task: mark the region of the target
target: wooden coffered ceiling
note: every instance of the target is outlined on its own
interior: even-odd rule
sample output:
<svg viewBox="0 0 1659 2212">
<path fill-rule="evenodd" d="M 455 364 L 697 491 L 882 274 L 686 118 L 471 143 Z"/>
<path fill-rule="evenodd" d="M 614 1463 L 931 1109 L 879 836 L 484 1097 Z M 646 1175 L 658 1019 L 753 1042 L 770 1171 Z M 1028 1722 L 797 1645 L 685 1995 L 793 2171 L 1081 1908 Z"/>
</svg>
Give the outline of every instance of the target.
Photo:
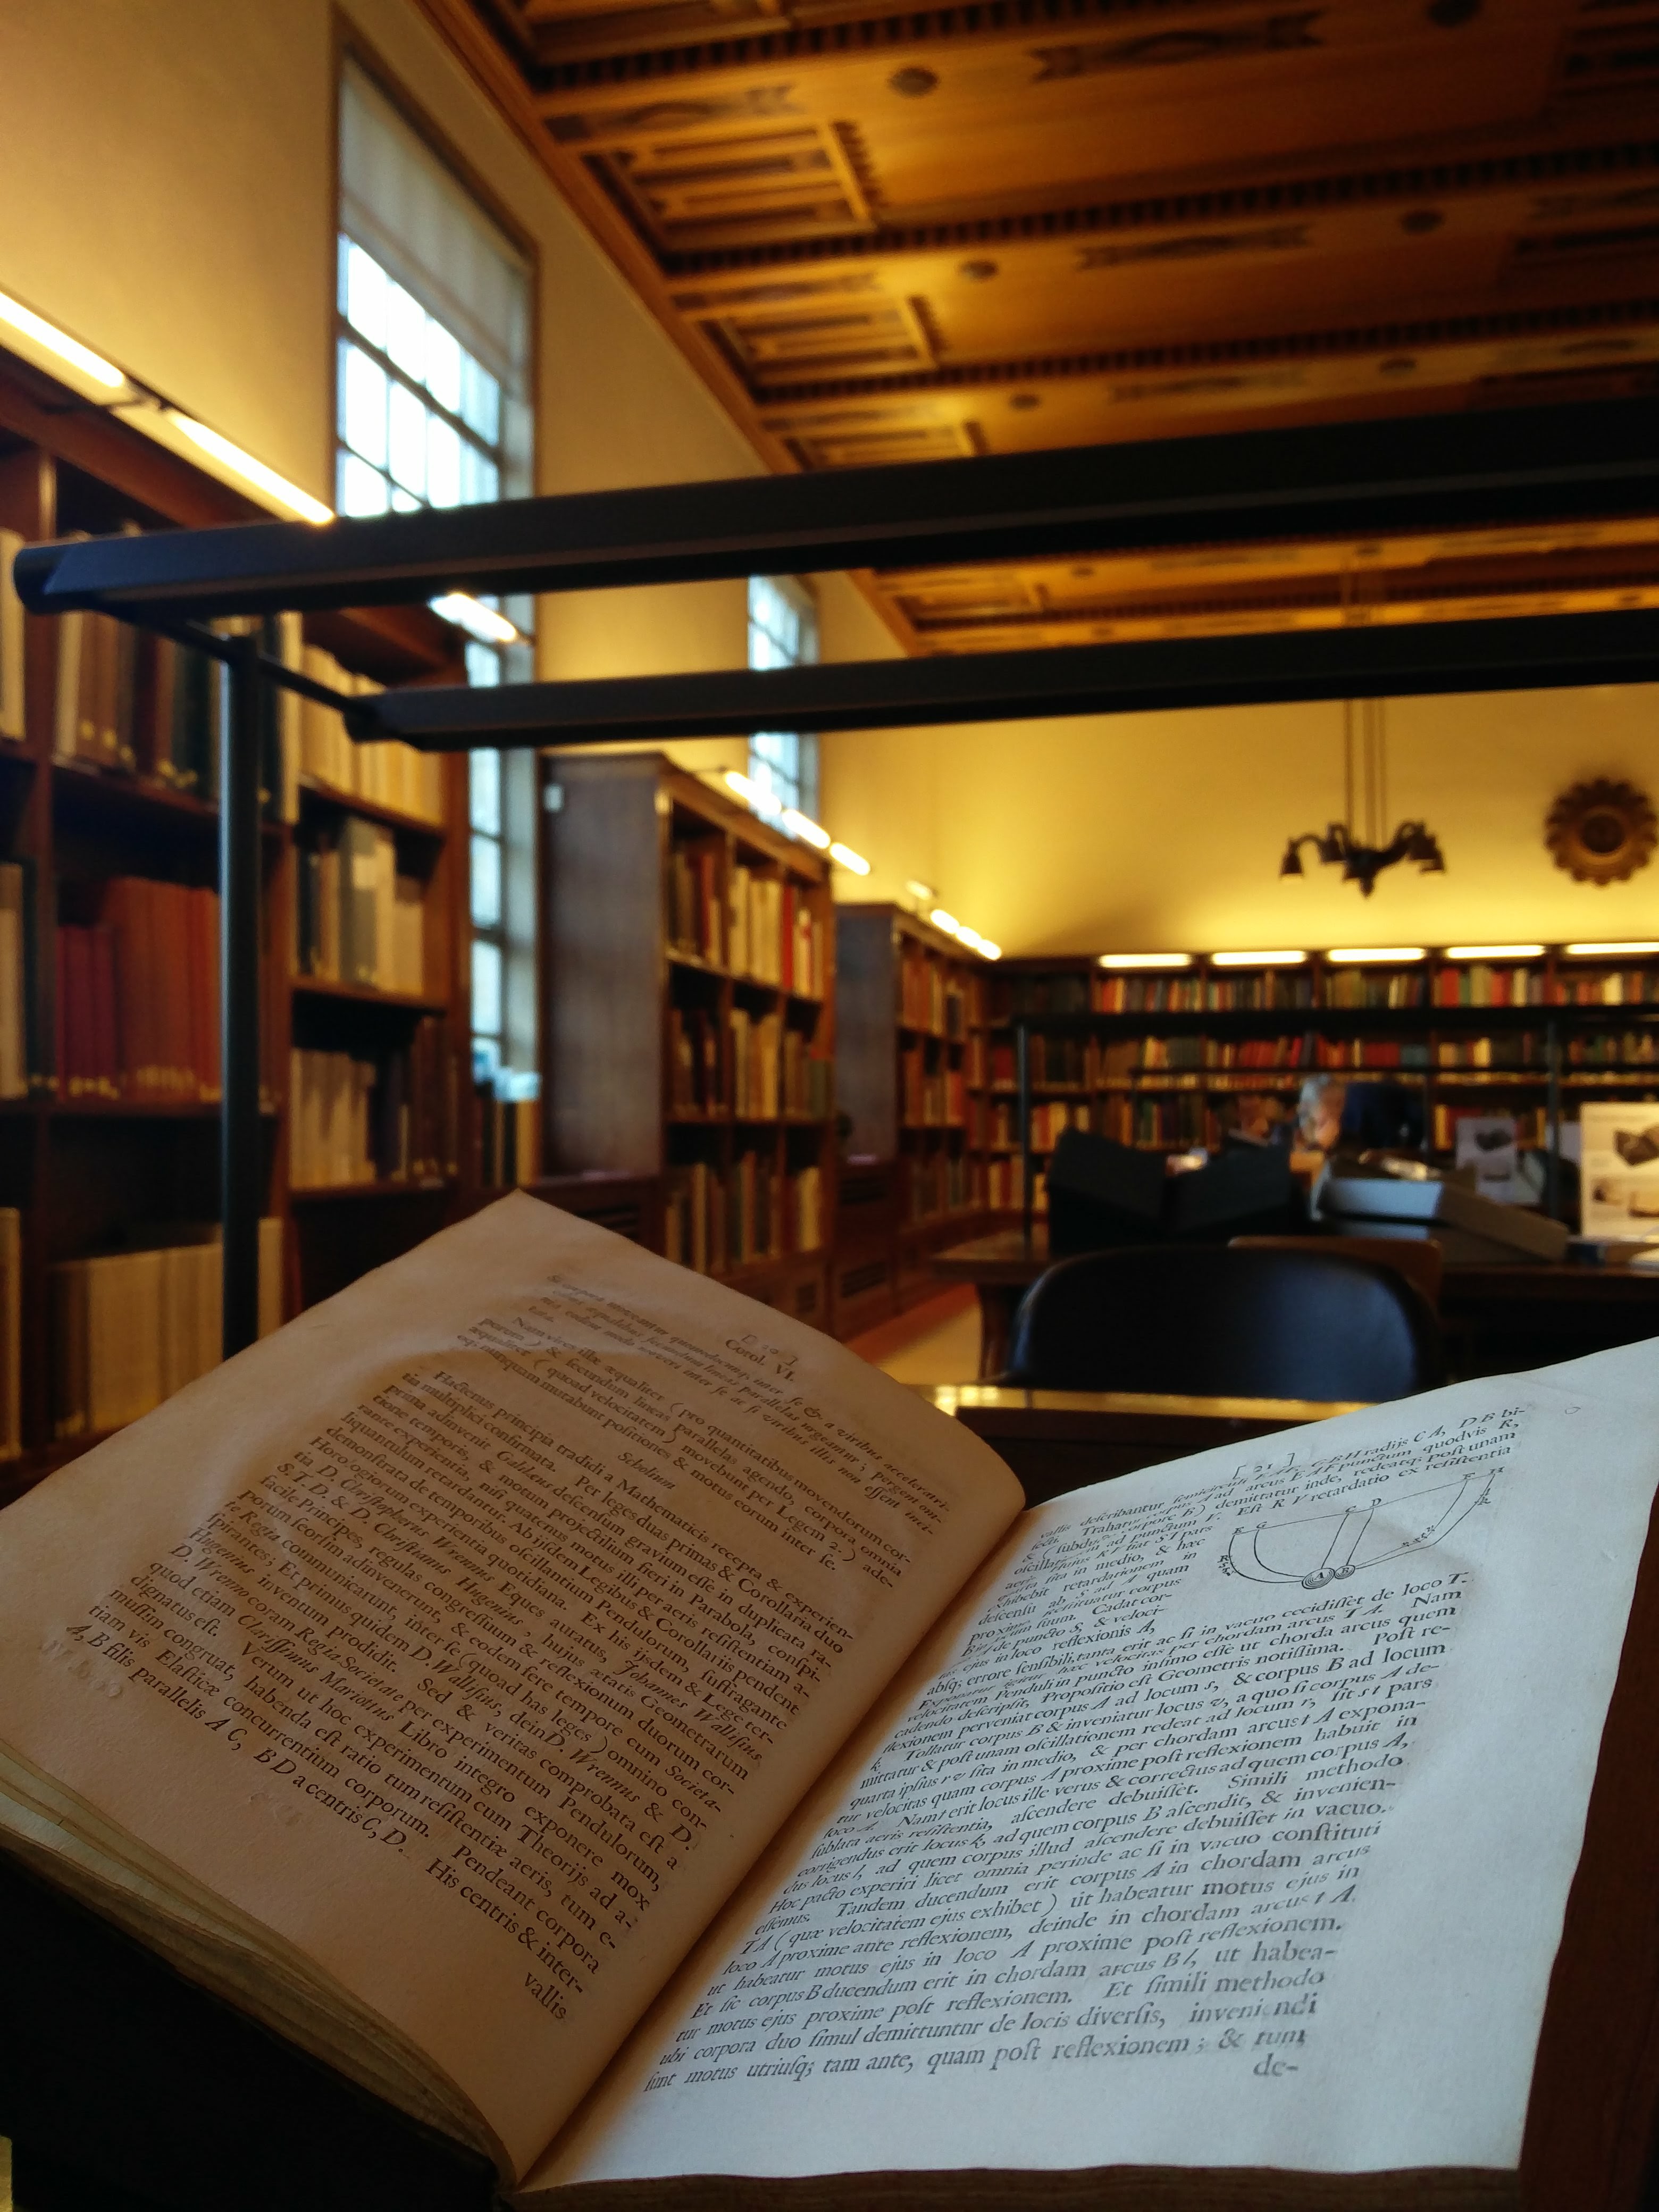
<svg viewBox="0 0 1659 2212">
<path fill-rule="evenodd" d="M 995 0 L 902 9 L 875 0 L 424 0 L 643 295 L 775 465 L 809 470 L 1396 414 L 1659 393 L 1659 0 Z M 1498 611 L 1659 603 L 1659 525 L 1510 538 L 1282 548 L 1281 555 L 1175 552 L 1167 558 L 882 575 L 873 582 L 896 629 L 921 652 Z"/>
</svg>

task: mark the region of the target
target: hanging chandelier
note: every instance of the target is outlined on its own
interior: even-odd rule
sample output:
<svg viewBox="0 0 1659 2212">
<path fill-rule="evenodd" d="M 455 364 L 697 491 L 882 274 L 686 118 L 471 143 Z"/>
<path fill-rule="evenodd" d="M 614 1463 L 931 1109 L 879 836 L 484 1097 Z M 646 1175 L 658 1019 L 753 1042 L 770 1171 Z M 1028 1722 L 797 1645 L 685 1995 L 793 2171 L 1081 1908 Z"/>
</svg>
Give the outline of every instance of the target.
<svg viewBox="0 0 1659 2212">
<path fill-rule="evenodd" d="M 1345 819 L 1328 823 L 1325 833 L 1308 832 L 1289 839 L 1279 870 L 1280 878 L 1303 876 L 1302 847 L 1311 844 L 1321 864 L 1340 866 L 1344 880 L 1358 882 L 1363 896 L 1370 896 L 1379 873 L 1404 860 L 1414 861 L 1424 872 L 1444 872 L 1445 862 L 1436 838 L 1422 819 L 1403 820 L 1387 836 L 1386 701 L 1361 702 L 1358 717 L 1353 701 L 1344 702 Z M 1356 787 L 1364 819 L 1356 823 Z"/>
</svg>

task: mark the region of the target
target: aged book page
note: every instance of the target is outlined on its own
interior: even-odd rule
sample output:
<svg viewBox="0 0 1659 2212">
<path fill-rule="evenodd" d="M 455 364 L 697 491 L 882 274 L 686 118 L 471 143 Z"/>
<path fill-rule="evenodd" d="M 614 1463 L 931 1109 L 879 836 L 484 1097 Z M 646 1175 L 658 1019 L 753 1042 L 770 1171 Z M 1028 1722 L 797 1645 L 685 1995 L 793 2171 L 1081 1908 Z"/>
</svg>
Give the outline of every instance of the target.
<svg viewBox="0 0 1659 2212">
<path fill-rule="evenodd" d="M 1272 2167 L 1329 2172 L 1516 2166 L 1538 2031 L 1659 1468 L 1659 1364 L 1645 1345 L 1537 1374 L 1480 1382 L 1108 1483 L 1025 1516 L 704 1942 L 520 2200 L 565 2184 L 695 2172 L 785 2175 L 931 2168 Z"/>
<path fill-rule="evenodd" d="M 748 1866 L 1019 1510 L 1018 1486 L 987 1448 L 824 1337 L 529 1199 L 516 1195 L 382 1270 L 194 1385 L 9 1509 L 0 1562 L 0 1837 L 210 1982 L 407 2107 L 489 2147 L 512 2172 L 538 2154 Z"/>
</svg>

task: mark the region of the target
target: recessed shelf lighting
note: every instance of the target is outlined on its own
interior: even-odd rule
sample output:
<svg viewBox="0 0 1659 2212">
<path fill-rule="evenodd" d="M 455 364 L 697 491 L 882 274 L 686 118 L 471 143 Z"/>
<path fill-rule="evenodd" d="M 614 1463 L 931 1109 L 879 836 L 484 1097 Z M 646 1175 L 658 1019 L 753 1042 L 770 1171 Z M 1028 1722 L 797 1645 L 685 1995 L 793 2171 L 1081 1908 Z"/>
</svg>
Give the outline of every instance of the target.
<svg viewBox="0 0 1659 2212">
<path fill-rule="evenodd" d="M 1446 948 L 1444 957 L 1452 959 L 1488 960 L 1502 958 L 1522 959 L 1539 957 L 1544 956 L 1545 947 L 1540 944 L 1500 944 L 1493 945 L 1453 945 Z"/>
<path fill-rule="evenodd" d="M 831 842 L 829 849 L 832 862 L 860 876 L 869 875 L 872 865 L 862 856 L 851 848 L 838 842 Z"/>
<path fill-rule="evenodd" d="M 1184 952 L 1166 952 L 1163 953 L 1103 953 L 1097 957 L 1097 964 L 1109 970 L 1185 969 L 1192 964 L 1193 955 Z"/>
<path fill-rule="evenodd" d="M 1568 957 L 1578 958 L 1609 957 L 1659 953 L 1659 940 L 1630 940 L 1632 941 L 1582 942 L 1567 944 L 1564 949 Z"/>
<path fill-rule="evenodd" d="M 9 296 L 0 292 L 0 319 L 108 390 L 120 390 L 129 382 L 122 370 Z"/>
<path fill-rule="evenodd" d="M 1411 963 L 1426 958 L 1426 947 L 1395 946 L 1391 947 L 1349 947 L 1330 948 L 1324 956 L 1328 962 L 1358 965 Z"/>
<path fill-rule="evenodd" d="M 1228 968 L 1262 967 L 1287 967 L 1304 964 L 1308 956 L 1304 951 L 1279 950 L 1261 951 L 1226 951 L 1213 953 L 1211 957 L 1212 966 Z"/>
<path fill-rule="evenodd" d="M 244 481 L 262 492 L 301 519 L 319 526 L 334 520 L 333 509 L 295 485 L 228 439 L 178 410 L 170 408 L 166 411 L 172 424 Z"/>
</svg>

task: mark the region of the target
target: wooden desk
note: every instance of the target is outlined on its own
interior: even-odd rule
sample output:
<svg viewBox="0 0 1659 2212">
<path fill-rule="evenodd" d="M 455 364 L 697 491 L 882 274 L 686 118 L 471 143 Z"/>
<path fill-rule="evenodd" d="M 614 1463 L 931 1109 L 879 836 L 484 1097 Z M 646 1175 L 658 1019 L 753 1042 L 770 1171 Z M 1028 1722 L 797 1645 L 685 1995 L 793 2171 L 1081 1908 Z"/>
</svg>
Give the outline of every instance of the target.
<svg viewBox="0 0 1659 2212">
<path fill-rule="evenodd" d="M 1446 1266 L 1440 1301 L 1449 1373 L 1455 1377 L 1519 1371 L 1659 1335 L 1659 1273 L 1627 1267 L 1520 1262 L 1511 1265 Z M 1028 1249 L 1020 1230 L 1004 1231 L 947 1249 L 934 1257 L 934 1273 L 949 1280 L 971 1282 L 978 1292 L 981 1320 L 980 1378 L 986 1382 L 1006 1368 L 1015 1316 L 1024 1291 L 1049 1263 L 1047 1225 L 1038 1224 Z"/>
<path fill-rule="evenodd" d="M 1291 1400 L 1013 1389 L 975 1383 L 959 1386 L 912 1386 L 931 1403 L 983 1437 L 1016 1473 L 1032 1505 L 1085 1485 L 1218 1446 L 1238 1443 L 1356 1409 L 1352 1404 Z"/>
<path fill-rule="evenodd" d="M 1020 1230 L 999 1231 L 947 1249 L 933 1255 L 933 1273 L 949 1280 L 974 1284 L 981 1309 L 981 1343 L 979 1376 L 981 1383 L 1003 1372 L 1007 1365 L 1014 1319 L 1024 1291 L 1049 1265 L 1047 1224 L 1034 1224 L 1029 1249 Z"/>
</svg>

